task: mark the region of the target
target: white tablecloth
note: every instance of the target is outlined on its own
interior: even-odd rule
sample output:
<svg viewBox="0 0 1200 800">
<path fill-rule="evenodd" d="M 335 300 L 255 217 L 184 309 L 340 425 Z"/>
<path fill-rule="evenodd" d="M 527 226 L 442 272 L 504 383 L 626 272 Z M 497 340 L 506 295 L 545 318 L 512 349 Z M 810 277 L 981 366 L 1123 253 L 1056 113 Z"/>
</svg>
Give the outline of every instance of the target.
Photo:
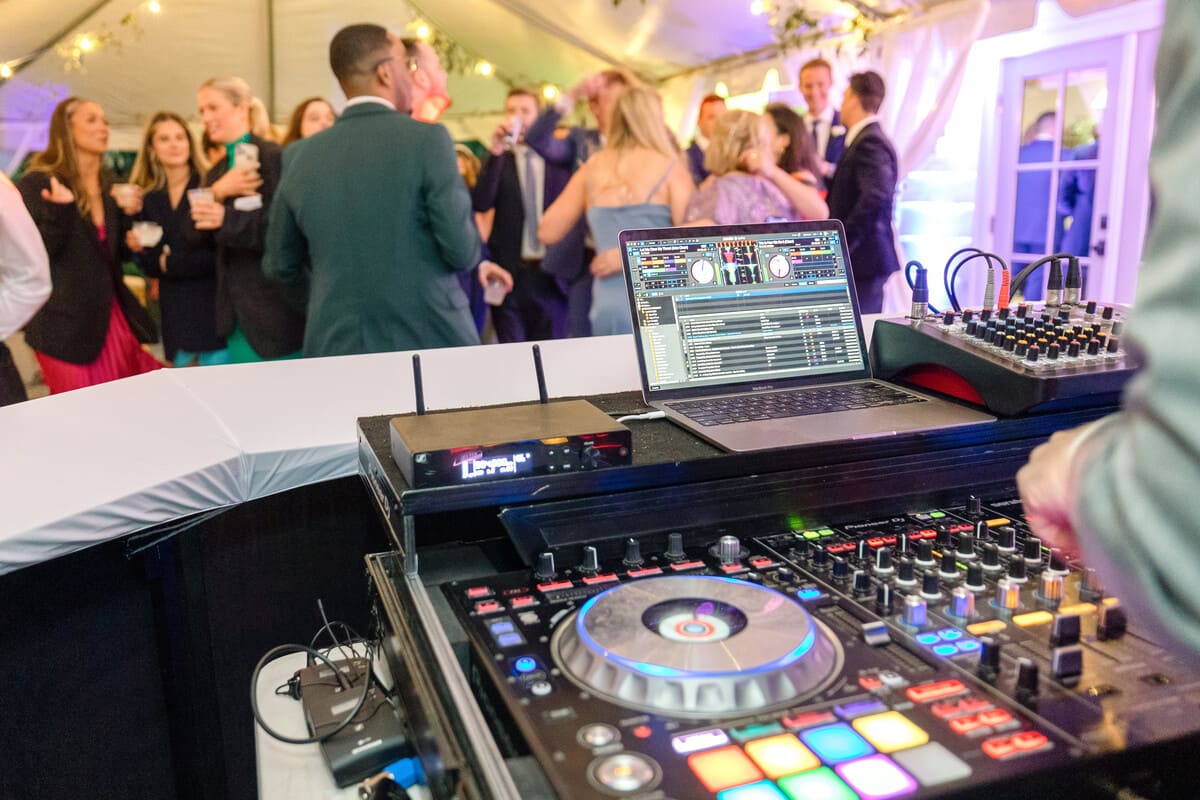
<svg viewBox="0 0 1200 800">
<path fill-rule="evenodd" d="M 160 371 L 99 386 L 0 408 L 0 574 L 185 516 L 250 500 L 299 486 L 357 473 L 356 418 L 415 411 L 410 353 L 382 354 Z M 510 344 L 433 350 L 420 353 L 428 410 L 536 400 L 537 388 L 530 344 Z M 541 342 L 549 394 L 572 397 L 640 389 L 631 335 Z"/>
</svg>

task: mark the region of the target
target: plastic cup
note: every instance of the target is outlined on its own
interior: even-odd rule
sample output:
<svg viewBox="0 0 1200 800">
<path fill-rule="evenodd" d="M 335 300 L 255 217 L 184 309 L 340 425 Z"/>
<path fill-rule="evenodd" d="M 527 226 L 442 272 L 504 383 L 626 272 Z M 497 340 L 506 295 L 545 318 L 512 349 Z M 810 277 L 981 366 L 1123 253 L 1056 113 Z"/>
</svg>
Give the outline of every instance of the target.
<svg viewBox="0 0 1200 800">
<path fill-rule="evenodd" d="M 215 202 L 215 198 L 211 188 L 195 188 L 187 191 L 188 204 L 193 207 L 199 203 L 211 202 Z"/>
<path fill-rule="evenodd" d="M 504 284 L 499 281 L 494 280 L 489 282 L 485 289 L 484 296 L 485 303 L 492 306 L 497 306 L 502 305 L 507 294 Z"/>
<path fill-rule="evenodd" d="M 247 142 L 240 142 L 235 145 L 234 152 L 234 167 L 240 167 L 244 166 L 257 167 L 259 163 L 259 149 L 257 145 Z"/>
<path fill-rule="evenodd" d="M 132 229 L 141 246 L 145 248 L 150 248 L 154 247 L 161 241 L 163 234 L 163 229 L 159 224 L 151 221 L 138 221 L 133 223 Z"/>
</svg>

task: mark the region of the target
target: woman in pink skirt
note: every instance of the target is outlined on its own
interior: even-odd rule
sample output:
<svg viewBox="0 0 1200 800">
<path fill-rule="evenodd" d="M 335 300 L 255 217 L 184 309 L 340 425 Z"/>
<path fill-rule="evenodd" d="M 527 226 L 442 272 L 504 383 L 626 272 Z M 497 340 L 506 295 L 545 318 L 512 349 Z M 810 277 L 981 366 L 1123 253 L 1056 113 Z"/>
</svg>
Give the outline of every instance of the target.
<svg viewBox="0 0 1200 800">
<path fill-rule="evenodd" d="M 101 107 L 92 102 L 74 97 L 61 101 L 52 114 L 47 149 L 35 155 L 18 188 L 40 232 L 49 255 L 53 288 L 49 300 L 25 327 L 25 340 L 34 350 L 51 393 L 59 393 L 157 369 L 162 365 L 141 346 L 158 338 L 152 320 L 123 282 L 122 268 L 129 217 L 120 213 L 100 165 L 108 144 L 108 125 Z M 141 209 L 139 198 L 124 199 L 129 214 Z"/>
</svg>

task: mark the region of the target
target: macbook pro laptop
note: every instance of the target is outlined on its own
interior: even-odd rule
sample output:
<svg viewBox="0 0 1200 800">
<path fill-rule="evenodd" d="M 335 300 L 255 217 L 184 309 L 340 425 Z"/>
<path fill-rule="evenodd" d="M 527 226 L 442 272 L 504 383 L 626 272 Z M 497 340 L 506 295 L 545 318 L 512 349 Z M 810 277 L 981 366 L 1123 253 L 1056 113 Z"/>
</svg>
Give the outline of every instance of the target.
<svg viewBox="0 0 1200 800">
<path fill-rule="evenodd" d="M 993 416 L 872 378 L 842 225 L 837 219 L 751 225 L 629 230 L 619 234 L 644 397 L 648 404 L 702 438 L 728 451 L 749 451 L 823 442 L 845 441 L 995 421 Z"/>
</svg>

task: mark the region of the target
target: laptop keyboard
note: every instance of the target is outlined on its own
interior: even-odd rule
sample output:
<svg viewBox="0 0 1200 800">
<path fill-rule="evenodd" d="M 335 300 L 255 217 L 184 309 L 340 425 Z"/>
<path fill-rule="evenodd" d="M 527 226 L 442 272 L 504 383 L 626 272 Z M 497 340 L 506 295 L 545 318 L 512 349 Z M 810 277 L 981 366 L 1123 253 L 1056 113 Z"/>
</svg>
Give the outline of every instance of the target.
<svg viewBox="0 0 1200 800">
<path fill-rule="evenodd" d="M 883 384 L 868 382 L 842 385 L 815 387 L 757 394 L 668 403 L 668 407 L 704 426 L 710 426 L 795 417 L 844 411 L 925 402 L 923 398 L 903 392 Z"/>
</svg>

